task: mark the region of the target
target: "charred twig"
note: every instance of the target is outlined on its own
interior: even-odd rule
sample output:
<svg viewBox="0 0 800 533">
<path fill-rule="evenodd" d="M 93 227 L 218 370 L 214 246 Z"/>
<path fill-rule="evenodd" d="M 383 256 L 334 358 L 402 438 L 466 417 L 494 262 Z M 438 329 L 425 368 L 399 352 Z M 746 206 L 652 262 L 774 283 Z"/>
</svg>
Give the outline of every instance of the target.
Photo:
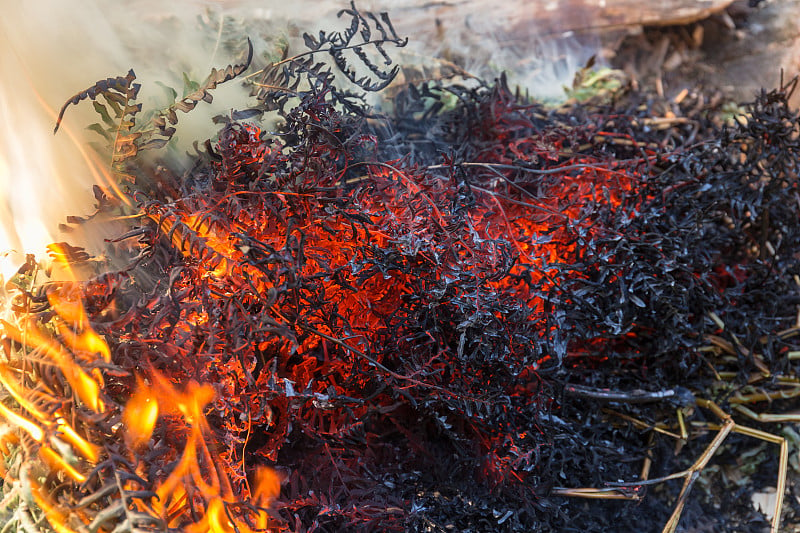
<svg viewBox="0 0 800 533">
<path fill-rule="evenodd" d="M 600 389 L 577 385 L 565 385 L 564 390 L 565 394 L 572 396 L 606 402 L 632 403 L 634 404 L 660 402 L 667 401 L 681 406 L 692 405 L 695 400 L 694 395 L 687 389 L 683 387 L 678 387 L 661 391 L 644 391 L 640 390 L 624 391 L 614 391 L 606 389 Z"/>
</svg>

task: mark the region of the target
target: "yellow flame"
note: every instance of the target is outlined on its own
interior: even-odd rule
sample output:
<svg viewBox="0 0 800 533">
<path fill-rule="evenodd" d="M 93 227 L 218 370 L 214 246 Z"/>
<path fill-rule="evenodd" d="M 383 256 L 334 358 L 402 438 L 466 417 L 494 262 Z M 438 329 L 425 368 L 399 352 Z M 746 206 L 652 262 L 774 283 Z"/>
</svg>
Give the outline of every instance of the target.
<svg viewBox="0 0 800 533">
<path fill-rule="evenodd" d="M 22 429 L 30 435 L 36 442 L 42 442 L 44 435 L 42 428 L 41 428 L 33 422 L 19 415 L 7 407 L 2 403 L 0 403 L 0 415 L 10 423 Z"/>
<path fill-rule="evenodd" d="M 207 384 L 201 385 L 195 382 L 190 382 L 184 391 L 178 391 L 162 376 L 154 373 L 153 380 L 160 407 L 165 412 L 180 412 L 190 427 L 186 445 L 179 461 L 169 476 L 156 490 L 157 497 L 153 499 L 154 508 L 160 508 L 166 517 L 168 505 L 172 502 L 183 499 L 184 485 L 189 481 L 203 496 L 212 497 L 219 494 L 224 489 L 230 490 L 227 478 L 217 471 L 215 461 L 207 447 L 204 435 L 211 433 L 202 410 L 213 400 L 215 395 L 212 387 Z"/>
<path fill-rule="evenodd" d="M 255 506 L 262 507 L 266 507 L 270 506 L 273 500 L 280 494 L 281 478 L 275 470 L 269 467 L 261 465 L 257 468 L 254 476 L 254 480 L 252 492 L 252 499 Z M 263 511 L 258 511 L 255 522 L 256 530 L 263 530 L 269 528 L 269 515 Z"/>
<path fill-rule="evenodd" d="M 122 416 L 122 421 L 126 431 L 126 439 L 131 447 L 135 449 L 141 447 L 150 439 L 159 414 L 159 403 L 152 390 L 139 379 L 137 389 L 127 403 Z"/>
<path fill-rule="evenodd" d="M 77 533 L 67 525 L 67 517 L 63 511 L 52 503 L 48 495 L 42 492 L 40 485 L 33 480 L 30 480 L 31 488 L 31 493 L 35 502 L 44 513 L 49 523 L 57 533 Z"/>
<path fill-rule="evenodd" d="M 75 481 L 79 483 L 86 481 L 86 477 L 70 464 L 59 454 L 46 444 L 41 446 L 39 453 L 40 457 L 54 470 L 63 472 Z"/>
<path fill-rule="evenodd" d="M 48 300 L 52 308 L 59 316 L 63 320 L 72 327 L 80 329 L 85 329 L 89 327 L 88 317 L 81 301 L 79 297 L 69 298 L 68 289 L 73 289 L 74 287 L 70 285 L 52 291 L 47 294 Z M 49 246 L 58 257 L 64 256 L 66 252 L 59 244 L 54 244 Z M 68 273 L 72 273 L 68 263 L 64 263 Z"/>
<path fill-rule="evenodd" d="M 189 427 L 185 445 L 180 458 L 170 474 L 155 490 L 156 495 L 151 502 L 152 508 L 167 521 L 170 527 L 178 527 L 189 508 L 188 486 L 206 500 L 206 511 L 200 520 L 185 528 L 186 532 L 247 533 L 254 531 L 240 520 L 233 517 L 225 510 L 226 501 L 236 501 L 228 477 L 218 466 L 219 461 L 209 449 L 206 443 L 211 434 L 204 412 L 205 407 L 216 397 L 211 385 L 189 382 L 183 390 L 179 390 L 158 372 L 152 372 L 150 386 L 139 379 L 136 391 L 126 406 L 123 418 L 129 438 L 137 447 L 149 439 L 159 413 L 181 415 Z M 257 507 L 267 507 L 280 492 L 280 477 L 269 467 L 259 467 L 255 472 L 250 501 Z M 255 511 L 255 523 L 260 531 L 268 529 L 269 518 L 265 511 Z"/>
<path fill-rule="evenodd" d="M 38 408 L 34 403 L 23 396 L 22 392 L 23 388 L 14 378 L 12 370 L 5 363 L 0 363 L 0 383 L 11 396 L 22 408 L 28 412 L 42 425 L 46 425 L 52 420 L 52 416 Z M 82 437 L 68 424 L 62 414 L 56 410 L 55 417 L 56 435 L 61 437 L 75 448 L 85 458 L 95 464 L 99 457 L 99 448 Z M 26 419 L 22 418 L 27 424 L 31 424 L 26 431 L 36 440 L 41 442 L 42 438 L 36 438 L 41 430 L 39 425 Z M 34 391 L 27 391 L 29 395 L 35 396 L 40 399 L 48 399 L 50 404 L 55 404 L 55 400 L 42 393 L 30 394 Z M 39 431 L 31 429 L 34 425 Z"/>
<path fill-rule="evenodd" d="M 9 337 L 39 352 L 50 359 L 63 373 L 65 378 L 81 401 L 96 412 L 101 413 L 106 409 L 100 397 L 100 390 L 103 385 L 102 376 L 96 371 L 93 378 L 76 363 L 70 352 L 56 340 L 50 338 L 40 330 L 33 321 L 28 321 L 24 336 L 18 328 L 0 318 L 0 323 Z"/>
<path fill-rule="evenodd" d="M 34 403 L 24 396 L 23 391 L 30 396 L 32 391 L 24 391 L 24 389 L 16 380 L 11 369 L 4 363 L 0 363 L 0 383 L 11 396 L 24 409 L 32 414 L 36 418 L 41 421 L 47 420 L 50 416 L 38 408 Z M 36 396 L 40 398 L 44 395 L 37 392 Z M 54 399 L 50 398 L 51 403 L 56 403 Z"/>
<path fill-rule="evenodd" d="M 47 360 L 59 368 L 75 394 L 82 403 L 99 414 L 106 408 L 99 396 L 104 383 L 98 368 L 86 372 L 75 359 L 73 353 L 79 354 L 82 359 L 90 363 L 97 360 L 97 353 L 107 360 L 111 358 L 108 348 L 99 336 L 91 329 L 88 319 L 80 301 L 70 300 L 55 292 L 48 295 L 59 320 L 58 327 L 68 346 L 63 345 L 27 316 L 23 323 L 23 330 L 1 319 L 0 324 L 7 336 L 33 351 L 29 354 Z M 38 452 L 40 459 L 54 471 L 62 472 L 77 483 L 82 483 L 87 479 L 72 462 L 74 455 L 62 447 L 68 446 L 92 465 L 99 460 L 100 448 L 83 437 L 69 423 L 60 409 L 43 409 L 42 405 L 56 406 L 59 402 L 42 391 L 35 389 L 28 390 L 15 371 L 8 364 L 0 363 L 0 383 L 5 391 L 19 404 L 19 409 L 13 409 L 0 402 L 0 415 L 40 444 Z M 66 454 L 68 459 L 51 447 L 50 442 Z M 58 529 L 58 516 L 54 515 L 53 526 Z"/>
<path fill-rule="evenodd" d="M 281 483 L 281 479 L 274 469 L 264 466 L 259 466 L 256 470 L 254 479 L 252 495 L 255 505 L 264 507 L 269 506 L 273 499 L 279 495 Z"/>
<path fill-rule="evenodd" d="M 78 434 L 65 420 L 61 414 L 57 412 L 56 425 L 57 423 L 56 434 L 71 445 L 85 458 L 93 464 L 98 461 L 100 449 L 97 445 L 89 442 Z"/>
<path fill-rule="evenodd" d="M 208 525 L 209 531 L 215 533 L 234 533 L 235 531 L 233 524 L 228 518 L 224 508 L 224 504 L 220 498 L 215 498 L 210 501 L 207 511 Z"/>
<path fill-rule="evenodd" d="M 78 334 L 74 333 L 73 329 L 63 324 L 59 324 L 58 328 L 64 340 L 65 345 L 76 354 L 80 354 L 84 353 L 95 354 L 99 353 L 105 362 L 110 362 L 111 356 L 110 351 L 107 344 L 100 336 L 90 329 Z"/>
</svg>

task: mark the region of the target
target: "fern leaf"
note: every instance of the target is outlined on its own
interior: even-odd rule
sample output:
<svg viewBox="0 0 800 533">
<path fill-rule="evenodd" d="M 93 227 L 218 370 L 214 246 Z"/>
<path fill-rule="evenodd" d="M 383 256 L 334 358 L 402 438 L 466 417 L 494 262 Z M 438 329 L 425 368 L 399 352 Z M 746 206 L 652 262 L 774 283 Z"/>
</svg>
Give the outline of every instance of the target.
<svg viewBox="0 0 800 533">
<path fill-rule="evenodd" d="M 209 76 L 202 85 L 198 85 L 193 91 L 186 94 L 179 100 L 156 116 L 151 123 L 164 138 L 169 139 L 175 134 L 175 129 L 166 127 L 167 122 L 173 125 L 178 121 L 176 110 L 186 113 L 194 109 L 200 101 L 212 102 L 213 97 L 209 91 L 215 89 L 218 85 L 234 78 L 249 68 L 253 55 L 253 43 L 248 37 L 248 49 L 245 57 L 242 62 L 228 66 L 221 70 L 213 68 Z M 184 73 L 184 79 L 187 88 L 190 87 L 188 79 Z"/>
<path fill-rule="evenodd" d="M 123 97 L 127 102 L 126 96 L 132 88 L 138 93 L 139 84 L 131 84 L 136 77 L 132 68 L 126 76 L 122 76 L 98 81 L 90 87 L 74 95 L 67 100 L 60 110 L 54 129 L 54 133 L 57 133 L 67 108 L 71 105 L 76 105 L 86 99 L 94 100 L 100 95 L 104 95 L 108 101 L 118 100 Z"/>
<path fill-rule="evenodd" d="M 93 106 L 96 112 L 100 115 L 102 119 L 107 125 L 111 126 L 115 125 L 115 121 L 111 117 L 108 112 L 107 107 L 99 102 L 93 100 Z"/>
<path fill-rule="evenodd" d="M 106 130 L 103 126 L 98 123 L 94 123 L 87 127 L 87 129 L 96 133 L 103 137 L 106 141 L 110 142 L 113 141 L 113 136 L 108 132 Z"/>
</svg>

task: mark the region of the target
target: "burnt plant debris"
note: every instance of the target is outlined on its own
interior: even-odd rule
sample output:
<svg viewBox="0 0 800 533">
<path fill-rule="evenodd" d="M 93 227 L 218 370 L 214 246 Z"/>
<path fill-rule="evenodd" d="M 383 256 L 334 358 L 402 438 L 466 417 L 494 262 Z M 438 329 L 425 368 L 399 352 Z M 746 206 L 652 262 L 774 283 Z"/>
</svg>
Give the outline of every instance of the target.
<svg viewBox="0 0 800 533">
<path fill-rule="evenodd" d="M 204 412 L 233 495 L 248 494 L 258 465 L 272 465 L 283 477 L 280 495 L 270 509 L 270 528 L 298 531 L 659 531 L 670 515 L 679 483 L 630 489 L 648 493 L 641 502 L 586 500 L 561 496 L 563 489 L 639 480 L 644 460 L 652 460 L 651 478 L 683 469 L 701 453 L 709 437 L 689 440 L 675 456 L 676 440 L 631 422 L 676 427 L 679 407 L 691 422 L 718 422 L 699 409 L 688 410 L 697 395 L 727 408 L 754 389 L 784 392 L 797 377 L 800 291 L 800 197 L 798 193 L 798 114 L 786 104 L 795 82 L 759 95 L 739 120 L 726 125 L 698 93 L 676 103 L 621 90 L 610 103 L 546 108 L 511 91 L 504 80 L 426 81 L 397 89 L 386 115 L 369 108 L 360 92 L 385 88 L 397 73 L 386 48 L 403 44 L 385 15 L 362 14 L 353 6 L 341 14 L 353 23 L 347 30 L 305 37 L 309 52 L 266 66 L 252 84 L 255 103 L 220 120 L 221 128 L 186 172 L 171 171 L 139 154 L 139 142 L 168 141 L 176 110 L 189 111 L 213 86 L 243 73 L 252 59 L 212 75 L 199 93 L 161 113 L 142 137 L 131 118 L 139 109 L 132 77 L 110 78 L 71 98 L 67 105 L 103 95 L 115 113 L 96 107 L 109 127 L 119 120 L 136 149 L 110 138 L 126 199 L 141 222 L 109 244 L 109 255 L 128 258 L 128 268 L 103 273 L 80 286 L 91 325 L 110 344 L 111 362 L 104 365 L 108 414 L 95 430 L 97 415 L 77 409 L 70 416 L 93 418 L 82 430 L 105 450 L 88 479 L 53 493 L 63 507 L 128 521 L 129 530 L 181 529 L 183 521 L 164 522 L 148 504 L 181 444 L 162 422 L 146 447 L 130 449 L 115 424 L 140 375 L 156 372 L 177 383 L 210 384 L 217 396 Z M 683 526 L 720 531 L 761 531 L 767 522 L 759 512 L 742 510 L 742 494 L 718 496 L 695 488 L 684 512 Z M 44 299 L 19 283 L 30 304 L 16 309 L 46 323 L 55 316 Z M 766 459 L 755 481 L 761 489 L 777 477 L 777 460 Z M 56 370 L 39 378 L 68 395 L 71 388 Z M 61 246 L 62 261 L 86 261 L 76 248 Z M 246 506 L 226 501 L 228 512 L 248 518 Z M 755 445 L 745 439 L 733 440 L 727 452 Z M 784 522 L 796 520 L 796 509 L 787 501 Z M 274 114 L 282 121 L 275 132 L 265 124 Z M 8 358 L 20 343 L 4 343 Z"/>
</svg>

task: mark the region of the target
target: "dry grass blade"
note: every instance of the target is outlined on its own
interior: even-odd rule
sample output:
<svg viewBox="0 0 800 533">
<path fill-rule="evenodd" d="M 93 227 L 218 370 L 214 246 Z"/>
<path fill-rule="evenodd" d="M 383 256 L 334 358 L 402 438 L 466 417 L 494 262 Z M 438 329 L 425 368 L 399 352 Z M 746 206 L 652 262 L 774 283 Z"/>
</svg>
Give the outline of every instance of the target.
<svg viewBox="0 0 800 533">
<path fill-rule="evenodd" d="M 709 410 L 723 422 L 722 426 L 705 425 L 708 429 L 718 431 L 698 459 L 686 470 L 657 478 L 647 479 L 651 461 L 647 457 L 639 482 L 611 483 L 606 488 L 554 488 L 553 494 L 561 496 L 594 499 L 640 500 L 644 494 L 640 490 L 645 486 L 683 478 L 684 482 L 676 501 L 671 516 L 662 529 L 662 533 L 674 533 L 677 529 L 682 513 L 694 484 L 727 437 L 733 432 L 780 445 L 779 465 L 777 483 L 777 498 L 771 524 L 771 533 L 778 533 L 780 524 L 788 467 L 788 444 L 785 438 L 762 431 L 737 424 L 732 418 L 713 402 L 702 399 L 696 399 L 698 406 Z M 794 421 L 798 420 L 799 415 L 786 415 L 787 418 L 771 418 L 776 415 L 759 416 L 741 405 L 735 405 L 735 409 L 760 422 L 785 422 L 792 416 Z M 656 429 L 655 427 L 614 411 L 606 410 L 628 421 L 641 428 Z M 674 433 L 661 432 L 676 438 L 682 438 Z"/>
</svg>

